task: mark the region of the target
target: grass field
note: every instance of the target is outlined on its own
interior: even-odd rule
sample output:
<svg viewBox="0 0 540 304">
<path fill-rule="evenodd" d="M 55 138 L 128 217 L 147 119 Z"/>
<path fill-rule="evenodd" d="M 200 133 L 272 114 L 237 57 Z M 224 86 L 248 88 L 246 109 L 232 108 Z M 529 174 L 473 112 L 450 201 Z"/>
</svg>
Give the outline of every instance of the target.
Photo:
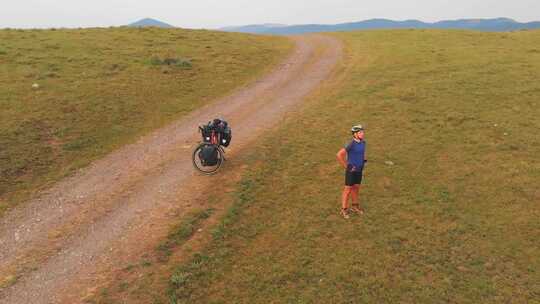
<svg viewBox="0 0 540 304">
<path fill-rule="evenodd" d="M 308 102 L 299 117 L 294 117 L 259 145 L 248 173 L 238 185 L 234 205 L 213 233 L 213 241 L 187 263 L 178 265 L 170 280 L 167 298 L 155 302 L 197 303 L 540 303 L 540 162 L 540 118 L 540 32 L 486 33 L 459 31 L 398 30 L 334 34 L 346 41 L 347 55 L 334 80 Z M 335 159 L 335 154 L 349 139 L 349 126 L 360 122 L 367 125 L 368 159 L 361 199 L 368 213 L 345 220 L 338 216 L 343 174 Z"/>
<path fill-rule="evenodd" d="M 0 30 L 0 214 L 6 209 L 94 160 L 152 130 L 176 119 L 196 108 L 248 82 L 270 68 L 290 51 L 292 45 L 286 38 L 264 37 L 241 34 L 174 29 L 144 29 L 113 28 L 107 29 L 63 30 Z"/>
</svg>

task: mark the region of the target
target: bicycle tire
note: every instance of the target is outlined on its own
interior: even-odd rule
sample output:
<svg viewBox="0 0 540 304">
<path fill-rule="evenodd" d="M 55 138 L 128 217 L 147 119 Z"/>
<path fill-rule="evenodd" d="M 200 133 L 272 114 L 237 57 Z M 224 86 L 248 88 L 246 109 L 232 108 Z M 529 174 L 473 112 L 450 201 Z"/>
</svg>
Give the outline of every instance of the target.
<svg viewBox="0 0 540 304">
<path fill-rule="evenodd" d="M 206 146 L 217 146 L 209 143 L 200 143 L 195 149 L 192 154 L 192 163 L 195 168 L 196 169 L 200 172 L 207 175 L 211 175 L 216 173 L 221 167 L 225 159 L 224 156 L 224 151 L 218 145 L 217 149 L 218 157 L 218 161 L 216 165 L 207 167 L 203 166 L 199 162 L 200 160 L 198 154 L 201 149 Z M 208 170 L 205 168 L 209 168 Z"/>
</svg>

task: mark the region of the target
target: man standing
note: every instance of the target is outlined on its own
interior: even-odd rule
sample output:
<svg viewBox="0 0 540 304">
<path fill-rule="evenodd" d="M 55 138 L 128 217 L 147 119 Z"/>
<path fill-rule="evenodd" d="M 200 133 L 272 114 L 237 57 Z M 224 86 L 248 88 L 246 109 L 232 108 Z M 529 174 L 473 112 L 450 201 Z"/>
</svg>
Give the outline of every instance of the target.
<svg viewBox="0 0 540 304">
<path fill-rule="evenodd" d="M 362 215 L 365 211 L 360 207 L 358 198 L 360 186 L 362 178 L 364 163 L 367 162 L 365 157 L 366 143 L 364 139 L 364 128 L 360 125 L 355 125 L 351 130 L 353 139 L 346 147 L 341 149 L 337 154 L 337 158 L 339 162 L 345 169 L 345 186 L 342 195 L 342 205 L 341 214 L 345 219 L 349 219 L 349 210 Z M 348 205 L 349 197 L 352 202 L 350 210 Z"/>
</svg>

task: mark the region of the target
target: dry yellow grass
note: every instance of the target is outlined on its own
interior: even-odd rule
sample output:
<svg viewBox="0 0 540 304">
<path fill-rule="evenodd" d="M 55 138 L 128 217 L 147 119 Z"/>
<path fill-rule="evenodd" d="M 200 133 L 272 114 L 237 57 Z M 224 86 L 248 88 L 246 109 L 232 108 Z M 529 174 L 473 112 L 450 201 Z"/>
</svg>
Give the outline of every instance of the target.
<svg viewBox="0 0 540 304">
<path fill-rule="evenodd" d="M 230 33 L 174 29 L 140 28 L 113 28 L 107 29 L 63 30 L 0 30 L 0 212 L 96 159 L 154 129 L 162 126 L 250 81 L 269 69 L 290 51 L 292 44 L 285 38 L 267 37 Z"/>
<path fill-rule="evenodd" d="M 214 242 L 187 264 L 180 265 L 170 284 L 173 303 L 435 303 L 534 303 L 540 296 L 539 200 L 540 156 L 539 118 L 540 80 L 540 32 L 488 33 L 461 31 L 404 30 L 400 31 L 373 31 L 335 34 L 347 43 L 348 53 L 337 85 L 314 97 L 300 116 L 292 119 L 262 143 L 252 157 L 257 164 L 238 186 L 235 205 L 214 233 Z M 339 215 L 339 193 L 344 175 L 335 161 L 335 153 L 349 138 L 348 128 L 359 121 L 367 125 L 368 161 L 361 197 L 368 213 L 345 222 Z"/>
</svg>

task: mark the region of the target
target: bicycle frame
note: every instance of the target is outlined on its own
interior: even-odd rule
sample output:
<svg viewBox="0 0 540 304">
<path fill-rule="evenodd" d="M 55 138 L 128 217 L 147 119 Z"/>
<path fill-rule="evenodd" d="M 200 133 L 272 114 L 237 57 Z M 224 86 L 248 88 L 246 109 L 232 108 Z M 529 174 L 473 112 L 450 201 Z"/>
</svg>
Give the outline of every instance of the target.
<svg viewBox="0 0 540 304">
<path fill-rule="evenodd" d="M 217 133 L 216 134 L 215 130 L 212 130 L 211 133 L 211 140 L 210 142 L 211 144 L 219 146 L 219 141 Z"/>
<path fill-rule="evenodd" d="M 219 137 L 216 131 L 215 130 L 211 130 L 211 133 L 209 139 L 208 137 L 206 138 L 203 137 L 203 141 L 206 142 L 208 142 L 214 145 L 220 146 Z M 203 129 L 200 125 L 199 128 L 199 132 L 203 133 Z"/>
</svg>

